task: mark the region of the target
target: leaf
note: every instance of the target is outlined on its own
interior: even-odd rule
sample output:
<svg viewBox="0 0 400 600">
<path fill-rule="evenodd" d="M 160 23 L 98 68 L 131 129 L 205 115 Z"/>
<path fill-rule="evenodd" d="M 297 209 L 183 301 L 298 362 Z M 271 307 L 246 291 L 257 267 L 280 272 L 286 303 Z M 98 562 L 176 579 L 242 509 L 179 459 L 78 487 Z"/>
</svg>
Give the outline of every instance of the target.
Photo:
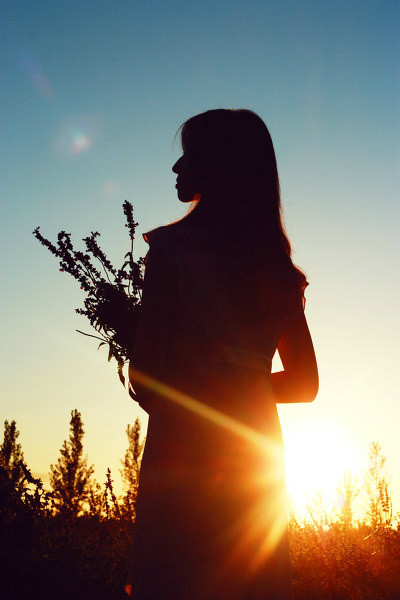
<svg viewBox="0 0 400 600">
<path fill-rule="evenodd" d="M 134 400 L 137 401 L 136 393 L 135 392 L 130 382 L 129 382 L 128 386 L 129 392 L 130 397 Z"/>
<path fill-rule="evenodd" d="M 123 374 L 123 367 L 124 363 L 122 362 L 118 362 L 118 372 L 119 378 L 123 386 L 125 387 L 125 378 Z"/>
<path fill-rule="evenodd" d="M 91 337 L 95 339 L 99 339 L 99 340 L 103 339 L 103 338 L 86 333 L 79 330 L 75 330 L 78 332 L 83 335 L 88 336 L 86 337 Z"/>
<path fill-rule="evenodd" d="M 100 347 L 106 344 L 106 342 L 101 342 L 98 347 L 99 350 L 100 348 Z"/>
<path fill-rule="evenodd" d="M 108 362 L 110 362 L 113 355 L 113 347 L 111 343 L 109 345 Z"/>
</svg>

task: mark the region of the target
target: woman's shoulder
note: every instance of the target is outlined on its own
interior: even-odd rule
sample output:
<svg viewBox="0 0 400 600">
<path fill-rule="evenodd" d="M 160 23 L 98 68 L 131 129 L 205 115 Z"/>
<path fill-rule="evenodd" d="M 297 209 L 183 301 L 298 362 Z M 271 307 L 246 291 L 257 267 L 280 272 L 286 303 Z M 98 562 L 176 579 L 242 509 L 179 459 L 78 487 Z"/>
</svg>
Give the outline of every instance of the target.
<svg viewBox="0 0 400 600">
<path fill-rule="evenodd" d="M 149 249 L 145 260 L 146 264 L 150 260 L 150 256 L 154 258 L 156 255 L 160 261 L 161 259 L 165 269 L 166 265 L 177 264 L 181 262 L 180 258 L 181 254 L 179 239 L 175 230 L 174 224 L 170 225 L 160 226 L 143 234 L 143 238 L 149 244 Z"/>
<path fill-rule="evenodd" d="M 160 248 L 173 245 L 181 246 L 185 248 L 196 248 L 213 245 L 218 241 L 218 237 L 215 233 L 204 228 L 198 227 L 186 222 L 186 218 L 182 220 L 168 225 L 158 227 L 142 235 L 150 247 L 156 247 Z"/>
<path fill-rule="evenodd" d="M 149 246 L 153 247 L 160 244 L 160 243 L 165 242 L 167 236 L 165 231 L 167 226 L 160 226 L 147 232 L 143 233 L 143 237 L 146 242 Z"/>
</svg>

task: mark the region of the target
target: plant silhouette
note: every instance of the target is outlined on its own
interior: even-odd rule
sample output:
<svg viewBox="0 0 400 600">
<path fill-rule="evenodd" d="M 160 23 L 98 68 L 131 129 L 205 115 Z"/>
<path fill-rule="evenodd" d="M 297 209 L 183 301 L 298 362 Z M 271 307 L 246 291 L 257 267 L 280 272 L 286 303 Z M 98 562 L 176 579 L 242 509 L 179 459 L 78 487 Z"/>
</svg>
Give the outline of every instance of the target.
<svg viewBox="0 0 400 600">
<path fill-rule="evenodd" d="M 141 292 L 143 285 L 143 277 L 144 257 L 135 261 L 133 257 L 133 245 L 138 224 L 133 218 L 133 205 L 124 200 L 123 209 L 130 240 L 130 250 L 126 253 L 122 266 L 118 269 L 114 267 L 98 243 L 99 232 L 95 232 L 83 239 L 85 251 L 75 250 L 71 240 L 71 234 L 64 231 L 59 232 L 56 246 L 42 235 L 39 227 L 35 228 L 32 235 L 59 260 L 60 271 L 69 273 L 79 284 L 86 296 L 84 300 L 84 308 L 77 308 L 76 313 L 86 316 L 97 335 L 78 332 L 100 340 L 99 348 L 107 344 L 109 349 L 108 360 L 115 358 L 118 364 L 118 372 L 120 380 L 124 384 L 123 366 L 130 357 L 135 338 L 141 301 Z"/>
<path fill-rule="evenodd" d="M 87 465 L 87 459 L 83 455 L 83 438 L 84 432 L 82 420 L 80 412 L 76 410 L 71 411 L 70 432 L 69 440 L 65 440 L 60 451 L 61 456 L 55 465 L 50 465 L 50 482 L 52 493 L 53 504 L 56 511 L 66 515 L 71 518 L 76 518 L 82 511 L 84 507 L 84 503 L 88 501 L 91 487 L 92 487 L 92 477 L 95 467 Z"/>
</svg>

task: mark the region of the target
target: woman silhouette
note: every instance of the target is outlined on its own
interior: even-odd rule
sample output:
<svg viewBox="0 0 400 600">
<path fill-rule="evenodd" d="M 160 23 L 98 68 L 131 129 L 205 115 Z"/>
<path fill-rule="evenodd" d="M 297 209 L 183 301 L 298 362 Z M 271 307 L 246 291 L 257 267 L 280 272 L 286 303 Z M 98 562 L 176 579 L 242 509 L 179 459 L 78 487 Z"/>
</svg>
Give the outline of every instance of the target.
<svg viewBox="0 0 400 600">
<path fill-rule="evenodd" d="M 127 590 L 135 600 L 228 600 L 291 599 L 292 591 L 285 500 L 283 445 L 276 403 L 313 401 L 318 390 L 318 374 L 313 347 L 304 314 L 305 275 L 292 263 L 290 245 L 281 222 L 279 182 L 273 145 L 265 123 L 252 111 L 216 109 L 200 114 L 186 121 L 181 129 L 183 155 L 173 167 L 179 200 L 194 203 L 194 207 L 184 219 L 144 235 L 150 246 L 146 268 L 141 318 L 130 370 L 130 381 L 140 405 L 149 413 L 149 425 L 140 478 L 130 581 Z M 277 348 L 285 370 L 271 374 L 271 360 Z"/>
</svg>

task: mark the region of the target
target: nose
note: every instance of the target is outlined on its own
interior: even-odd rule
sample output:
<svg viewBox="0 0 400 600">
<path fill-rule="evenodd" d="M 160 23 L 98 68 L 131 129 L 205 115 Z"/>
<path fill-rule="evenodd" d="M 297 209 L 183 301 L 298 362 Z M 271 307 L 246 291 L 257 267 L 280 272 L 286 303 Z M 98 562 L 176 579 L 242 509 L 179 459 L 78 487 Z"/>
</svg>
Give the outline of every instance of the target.
<svg viewBox="0 0 400 600">
<path fill-rule="evenodd" d="M 183 156 L 181 156 L 172 167 L 172 171 L 177 174 L 179 174 L 180 171 L 183 163 Z"/>
</svg>

